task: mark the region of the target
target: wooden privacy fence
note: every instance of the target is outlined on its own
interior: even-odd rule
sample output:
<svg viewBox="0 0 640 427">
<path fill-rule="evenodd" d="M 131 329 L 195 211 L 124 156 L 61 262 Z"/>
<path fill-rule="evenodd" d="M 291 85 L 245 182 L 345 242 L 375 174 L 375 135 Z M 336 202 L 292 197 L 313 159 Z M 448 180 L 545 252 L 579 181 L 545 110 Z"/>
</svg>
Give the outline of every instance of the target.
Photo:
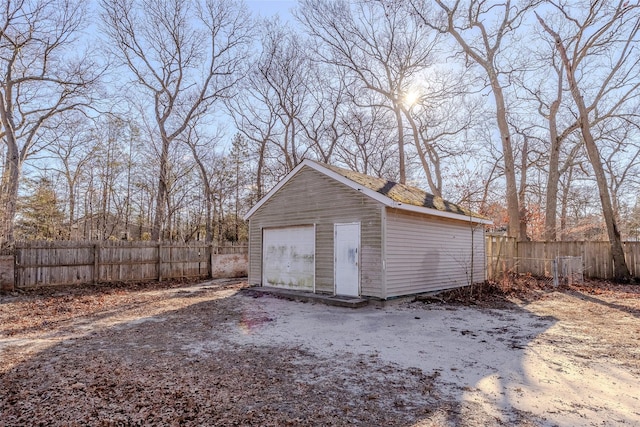
<svg viewBox="0 0 640 427">
<path fill-rule="evenodd" d="M 609 242 L 603 241 L 540 242 L 528 241 L 518 242 L 513 238 L 499 236 L 486 236 L 487 278 L 492 279 L 499 279 L 505 272 L 524 273 L 529 273 L 535 276 L 552 277 L 553 260 L 557 257 L 582 257 L 584 277 L 603 279 L 611 279 L 613 275 L 613 264 Z M 640 277 L 640 242 L 624 242 L 623 247 L 627 264 L 632 276 Z"/>
<path fill-rule="evenodd" d="M 31 241 L 16 243 L 14 254 L 0 257 L 0 287 L 7 289 L 69 284 L 82 284 L 104 282 L 122 282 L 204 277 L 236 277 L 246 275 L 248 249 L 246 245 L 213 246 L 203 243 L 181 244 L 176 243 L 91 241 L 83 242 L 72 241 L 36 242 Z M 486 236 L 487 279 L 499 279 L 505 272 L 528 273 L 537 276 L 551 277 L 553 269 L 553 260 L 557 257 L 582 256 L 585 277 L 607 279 L 613 278 L 613 266 L 608 242 L 518 242 L 514 239 L 500 236 Z M 633 276 L 640 277 L 640 242 L 624 242 L 624 250 L 627 264 Z"/>
<path fill-rule="evenodd" d="M 228 254 L 234 254 L 233 258 L 242 262 L 242 257 L 246 258 L 247 245 L 225 246 L 219 247 L 203 243 L 182 244 L 178 243 L 89 241 L 84 242 L 72 241 L 56 241 L 50 242 L 30 241 L 17 243 L 15 249 L 15 287 L 20 288 L 68 284 L 82 284 L 103 282 L 122 282 L 207 277 L 214 277 L 215 259 Z"/>
</svg>

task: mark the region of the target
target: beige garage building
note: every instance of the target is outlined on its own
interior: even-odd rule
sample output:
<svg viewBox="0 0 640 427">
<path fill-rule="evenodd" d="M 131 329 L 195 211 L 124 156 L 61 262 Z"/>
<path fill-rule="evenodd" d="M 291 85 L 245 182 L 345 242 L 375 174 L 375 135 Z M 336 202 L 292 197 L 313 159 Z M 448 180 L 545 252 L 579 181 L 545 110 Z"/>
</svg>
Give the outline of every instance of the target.
<svg viewBox="0 0 640 427">
<path fill-rule="evenodd" d="M 294 169 L 244 216 L 249 222 L 249 284 L 329 294 L 383 299 L 463 286 L 485 280 L 484 225 L 491 222 L 473 213 L 415 188 L 305 159 Z"/>
</svg>

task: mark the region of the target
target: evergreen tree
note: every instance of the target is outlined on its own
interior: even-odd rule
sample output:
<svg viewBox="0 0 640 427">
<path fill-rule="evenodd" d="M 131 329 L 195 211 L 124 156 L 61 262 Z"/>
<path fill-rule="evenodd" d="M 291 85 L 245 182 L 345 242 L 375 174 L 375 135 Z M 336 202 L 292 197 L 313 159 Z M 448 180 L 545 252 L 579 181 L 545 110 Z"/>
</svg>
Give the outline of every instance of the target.
<svg viewBox="0 0 640 427">
<path fill-rule="evenodd" d="M 19 205 L 18 216 L 18 220 L 16 224 L 16 234 L 19 239 L 32 240 L 55 240 L 64 238 L 64 223 L 65 215 L 61 207 L 51 180 L 44 178 L 40 178 L 30 184 L 34 189 L 31 195 L 23 198 Z"/>
</svg>

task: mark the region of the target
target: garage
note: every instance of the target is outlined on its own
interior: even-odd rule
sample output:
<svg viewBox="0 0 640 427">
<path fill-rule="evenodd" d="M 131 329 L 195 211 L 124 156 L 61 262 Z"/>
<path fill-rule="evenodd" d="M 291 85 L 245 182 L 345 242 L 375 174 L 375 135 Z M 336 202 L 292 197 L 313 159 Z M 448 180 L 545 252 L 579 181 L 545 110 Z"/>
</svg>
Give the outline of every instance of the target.
<svg viewBox="0 0 640 427">
<path fill-rule="evenodd" d="M 417 188 L 307 159 L 297 166 L 251 209 L 243 218 L 249 222 L 249 258 L 248 281 L 251 285 L 273 287 L 346 297 L 367 298 L 385 300 L 398 297 L 461 287 L 485 280 L 484 226 L 492 222 L 466 209 Z"/>
<path fill-rule="evenodd" d="M 280 228 L 263 228 L 263 252 L 262 268 L 263 274 L 262 283 L 267 286 L 308 291 L 314 291 L 315 277 L 315 226 L 311 225 Z"/>
</svg>

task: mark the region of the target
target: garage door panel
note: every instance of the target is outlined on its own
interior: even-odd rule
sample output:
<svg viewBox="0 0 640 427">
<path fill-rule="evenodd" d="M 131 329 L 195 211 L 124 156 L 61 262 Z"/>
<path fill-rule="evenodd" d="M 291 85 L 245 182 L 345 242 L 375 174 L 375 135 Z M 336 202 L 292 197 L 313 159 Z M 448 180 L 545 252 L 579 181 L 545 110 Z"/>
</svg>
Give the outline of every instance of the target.
<svg viewBox="0 0 640 427">
<path fill-rule="evenodd" d="M 300 227 L 293 227 L 263 230 L 263 285 L 283 288 L 313 291 L 315 278 L 315 226 L 302 226 Z"/>
</svg>

